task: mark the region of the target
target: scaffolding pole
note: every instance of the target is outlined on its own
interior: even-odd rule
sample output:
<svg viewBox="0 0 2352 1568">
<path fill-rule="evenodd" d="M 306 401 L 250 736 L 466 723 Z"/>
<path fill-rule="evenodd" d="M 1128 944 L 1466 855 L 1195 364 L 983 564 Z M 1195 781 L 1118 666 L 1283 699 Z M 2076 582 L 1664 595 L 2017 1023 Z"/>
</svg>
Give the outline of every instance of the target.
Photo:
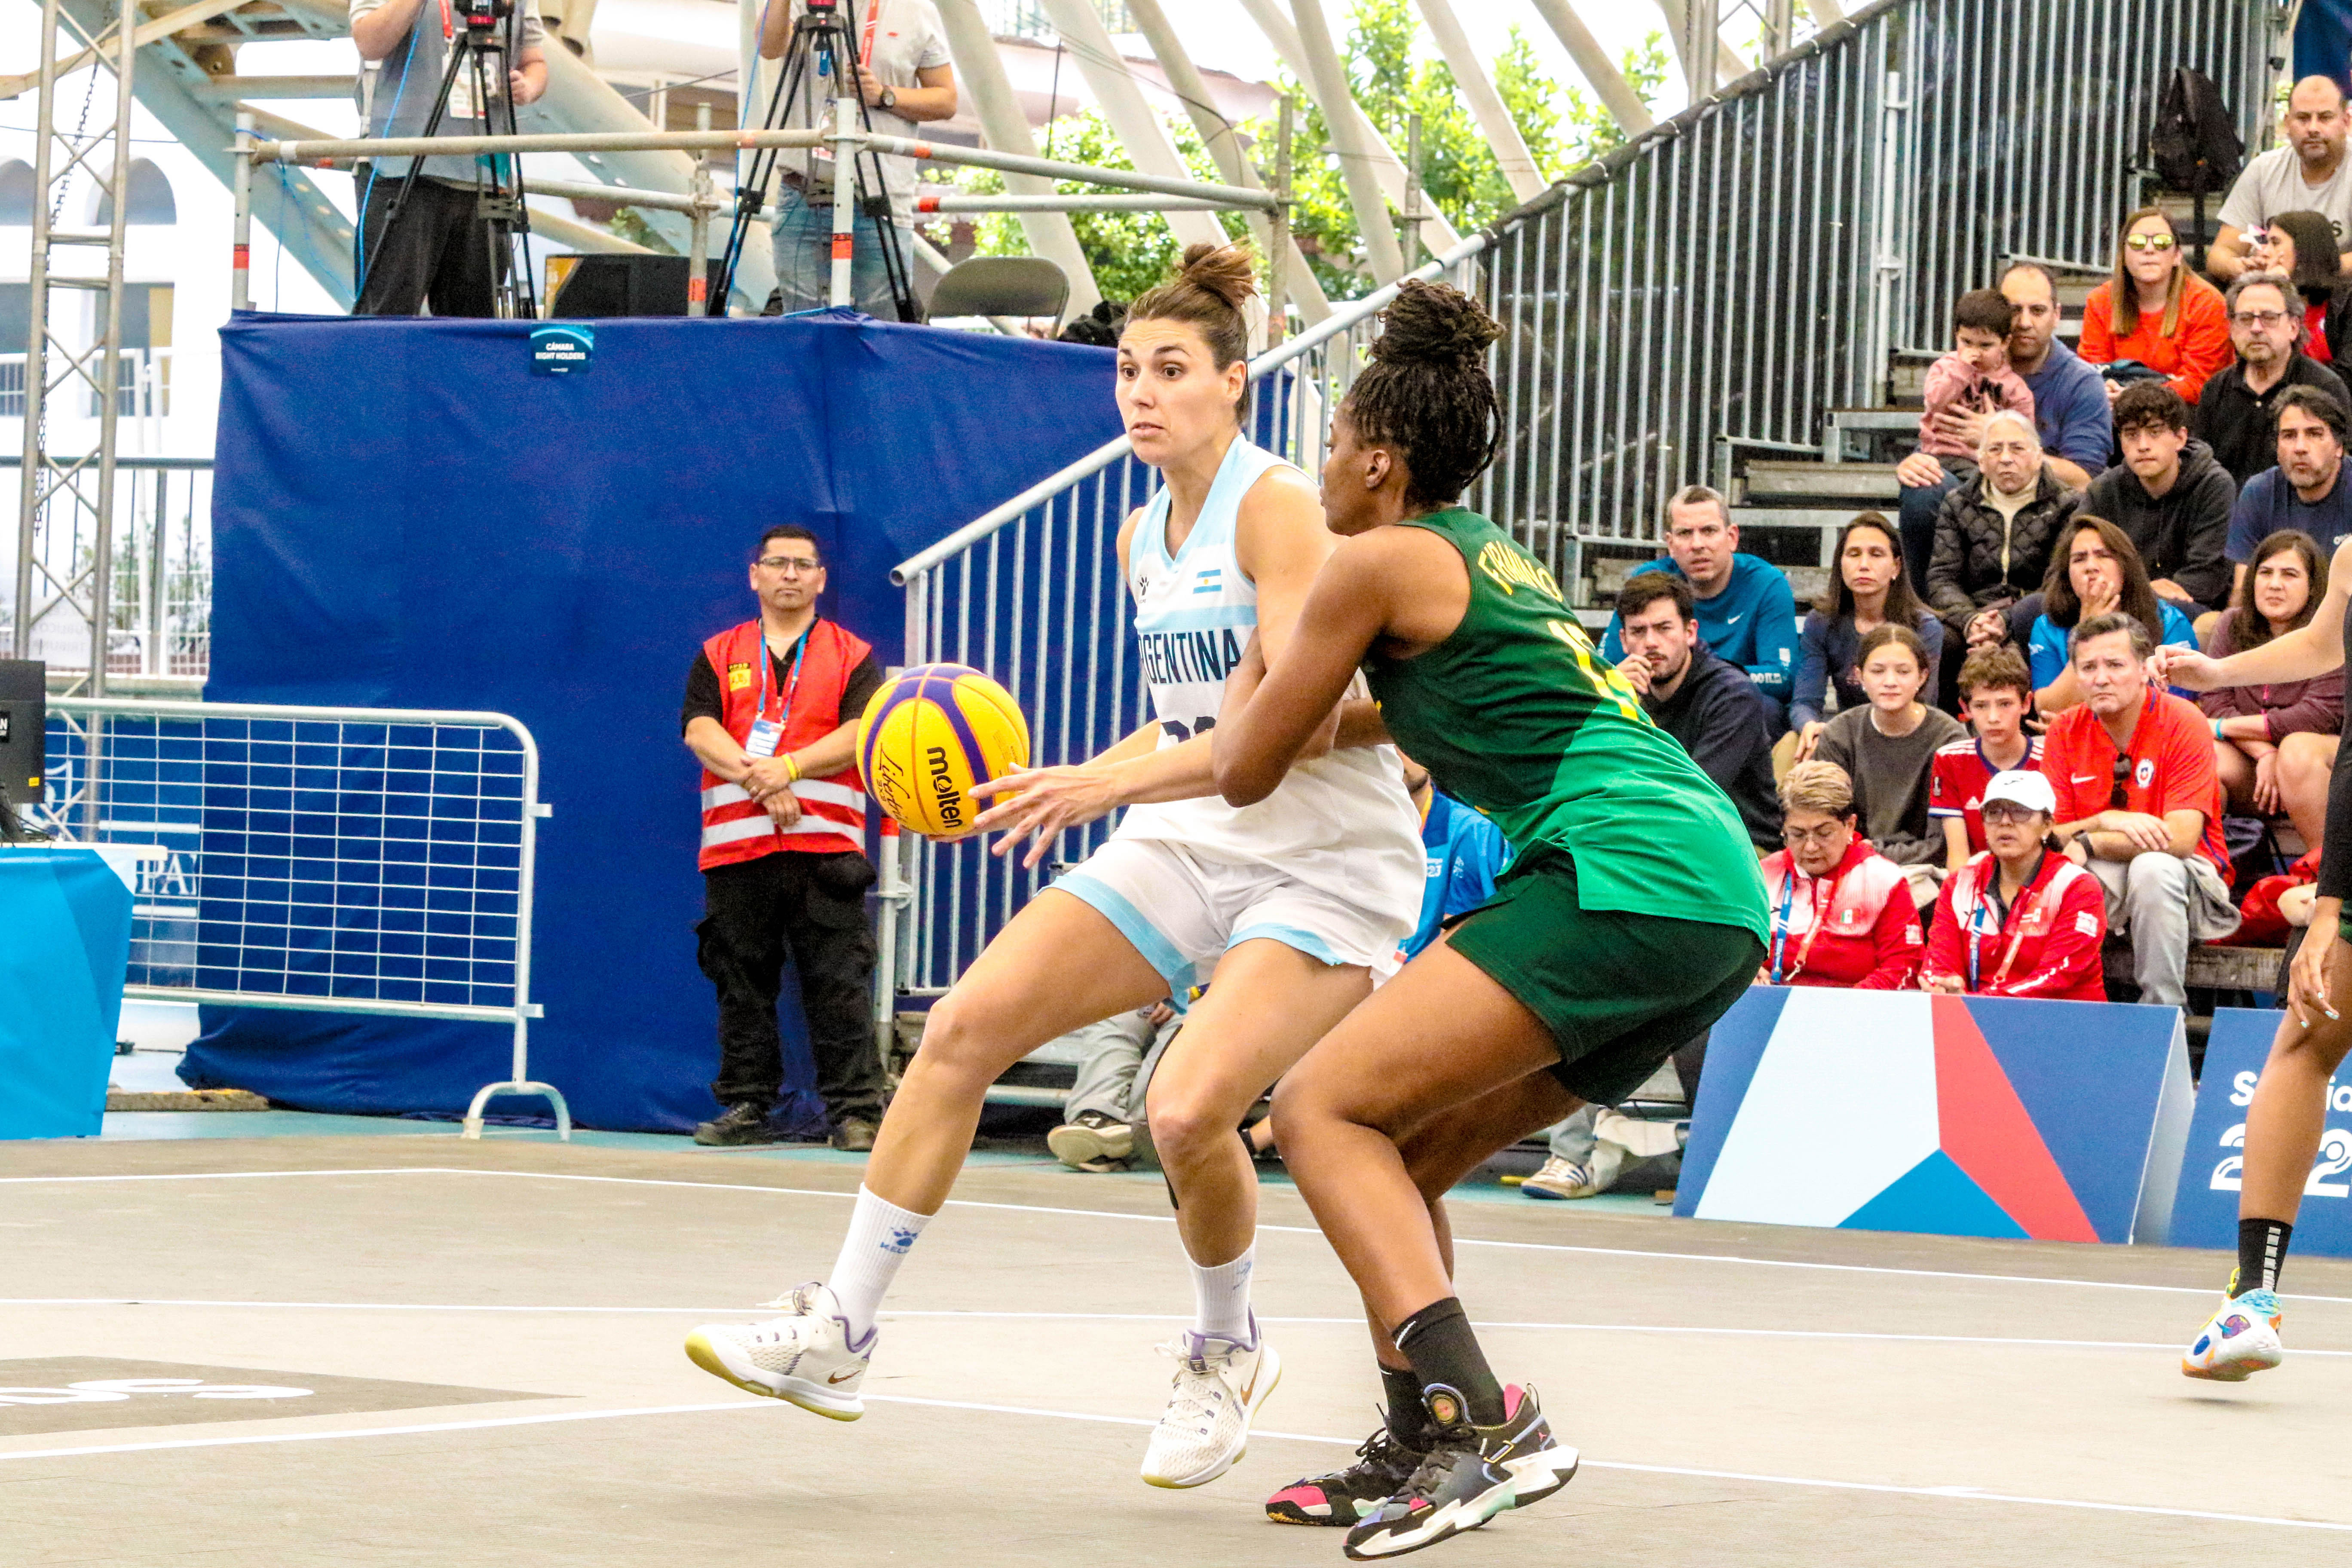
<svg viewBox="0 0 2352 1568">
<path fill-rule="evenodd" d="M 62 133 L 58 118 L 58 47 L 66 25 L 60 0 L 43 0 L 36 119 L 18 537 L 11 644 L 15 658 L 33 658 L 38 627 L 54 614 L 79 617 L 88 629 L 88 667 L 79 695 L 103 695 L 109 650 L 124 251 L 138 27 L 118 14 L 112 27 L 115 100 L 111 124 L 99 134 Z M 47 447 L 51 396 L 85 388 L 95 396 L 100 429 L 95 452 L 61 459 Z M 56 220 L 78 171 L 106 185 L 110 212 L 103 230 L 60 226 Z M 50 324 L 50 293 L 61 289 L 93 294 L 91 342 L 79 352 Z M 103 276 L 59 270 L 60 250 L 102 247 L 106 253 Z M 98 52 L 107 40 L 103 33 L 91 46 Z"/>
</svg>

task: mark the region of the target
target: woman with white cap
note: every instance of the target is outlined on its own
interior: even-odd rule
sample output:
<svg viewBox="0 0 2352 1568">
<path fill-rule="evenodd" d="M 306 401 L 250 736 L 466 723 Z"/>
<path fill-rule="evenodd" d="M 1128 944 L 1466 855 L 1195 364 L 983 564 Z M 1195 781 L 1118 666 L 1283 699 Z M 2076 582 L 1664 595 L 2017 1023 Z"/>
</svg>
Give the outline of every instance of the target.
<svg viewBox="0 0 2352 1568">
<path fill-rule="evenodd" d="M 2057 803 L 2048 779 L 2037 771 L 2005 771 L 1990 780 L 1981 801 L 1988 850 L 1975 856 L 1944 884 L 1922 973 L 1922 988 L 1932 992 L 2105 1002 L 2100 948 L 2105 932 L 2105 901 L 2100 884 L 2049 839 Z"/>
</svg>

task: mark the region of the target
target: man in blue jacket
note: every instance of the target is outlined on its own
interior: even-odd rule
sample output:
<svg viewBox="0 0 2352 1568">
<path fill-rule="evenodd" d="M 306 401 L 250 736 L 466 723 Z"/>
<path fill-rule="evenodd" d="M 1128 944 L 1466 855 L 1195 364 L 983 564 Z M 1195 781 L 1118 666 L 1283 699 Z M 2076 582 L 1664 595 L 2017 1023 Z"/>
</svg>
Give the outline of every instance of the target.
<svg viewBox="0 0 2352 1568">
<path fill-rule="evenodd" d="M 1717 657 L 1744 669 L 1766 702 L 1773 737 L 1784 731 L 1799 639 L 1793 595 L 1785 574 L 1766 561 L 1738 552 L 1739 530 L 1729 519 L 1724 497 L 1708 487 L 1694 485 L 1678 491 L 1668 502 L 1665 537 L 1669 558 L 1644 564 L 1633 575 L 1665 571 L 1690 583 L 1700 637 Z M 1624 662 L 1620 619 L 1613 614 L 1603 641 L 1603 654 L 1613 665 Z"/>
</svg>

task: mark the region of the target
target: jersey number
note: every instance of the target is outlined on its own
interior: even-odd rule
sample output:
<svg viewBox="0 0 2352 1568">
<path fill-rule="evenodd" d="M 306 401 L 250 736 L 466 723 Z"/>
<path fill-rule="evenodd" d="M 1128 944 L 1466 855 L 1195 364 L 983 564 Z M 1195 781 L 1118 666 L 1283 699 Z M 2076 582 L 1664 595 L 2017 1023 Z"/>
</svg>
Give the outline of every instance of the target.
<svg viewBox="0 0 2352 1568">
<path fill-rule="evenodd" d="M 1581 626 L 1573 620 L 1551 619 L 1545 624 L 1568 648 L 1598 700 L 1614 704 L 1625 719 L 1637 722 L 1649 722 L 1640 705 L 1639 696 L 1617 670 L 1596 657 L 1596 650 Z"/>
</svg>

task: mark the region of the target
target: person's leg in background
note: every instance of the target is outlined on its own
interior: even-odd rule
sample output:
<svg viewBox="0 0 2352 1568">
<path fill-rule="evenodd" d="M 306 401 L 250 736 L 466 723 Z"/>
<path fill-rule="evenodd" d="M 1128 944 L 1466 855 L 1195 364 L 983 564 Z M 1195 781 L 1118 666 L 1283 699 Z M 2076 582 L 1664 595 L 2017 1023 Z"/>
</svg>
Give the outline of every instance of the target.
<svg viewBox="0 0 2352 1568">
<path fill-rule="evenodd" d="M 784 854 L 772 854 L 706 870 L 706 916 L 697 926 L 698 964 L 718 990 L 719 1071 L 710 1088 L 724 1113 L 697 1129 L 696 1142 L 712 1146 L 773 1142 L 768 1122 L 782 1079 L 782 1049 L 775 1015 L 784 956 Z"/>
<path fill-rule="evenodd" d="M 1905 569 L 1916 593 L 1924 599 L 1927 570 L 1932 551 L 1936 520 L 1943 498 L 1960 484 L 1964 476 L 1955 476 L 1950 459 L 1938 459 L 1946 468 L 1945 477 L 1933 485 L 1900 488 L 1897 521 L 1905 556 Z"/>
<path fill-rule="evenodd" d="M 1064 1038 L 1086 1049 L 1064 1110 L 1063 1123 L 1048 1132 L 1048 1147 L 1062 1163 L 1075 1169 L 1097 1173 L 1118 1169 L 1134 1152 L 1132 1092 L 1138 1071 L 1156 1036 L 1149 1008 L 1135 1010 L 1073 1032 Z"/>
<path fill-rule="evenodd" d="M 812 207 L 801 191 L 788 187 L 781 192 L 772 227 L 776 289 L 765 314 L 786 314 L 824 308 L 829 293 L 831 242 L 831 209 Z"/>
<path fill-rule="evenodd" d="M 2319 847 L 2324 836 L 2326 799 L 2338 747 L 2339 736 L 2298 731 L 2286 736 L 2279 742 L 2278 780 L 2283 805 L 2307 848 Z"/>
<path fill-rule="evenodd" d="M 2142 853 L 2127 862 L 2094 858 L 2087 863 L 2105 890 L 2109 930 L 2128 936 L 2133 951 L 2134 977 L 2142 1005 L 2181 1006 L 2186 1002 L 2185 975 L 2189 915 L 2189 874 L 2185 861 L 2168 853 Z"/>
<path fill-rule="evenodd" d="M 1622 1150 L 1597 1142 L 1594 1128 L 1601 1108 L 1587 1103 L 1549 1130 L 1549 1154 L 1542 1167 L 1521 1184 L 1522 1195 L 1536 1199 L 1570 1200 L 1594 1196 L 1610 1189 L 1622 1165 Z"/>
<path fill-rule="evenodd" d="M 368 184 L 355 269 L 362 284 L 352 315 L 416 315 L 423 308 L 446 241 L 446 213 L 438 197 L 446 189 L 423 178 L 415 179 L 407 202 L 400 204 L 402 189 L 413 182 L 380 176 Z M 395 204 L 401 208 L 397 224 L 391 222 Z"/>
<path fill-rule="evenodd" d="M 440 186 L 436 199 L 444 212 L 446 234 L 441 256 L 428 288 L 428 299 L 435 317 L 488 319 L 497 316 L 496 300 L 498 281 L 507 271 L 509 255 L 505 231 L 482 219 L 477 213 L 478 198 L 474 190 Z"/>
<path fill-rule="evenodd" d="M 819 855 L 789 853 L 766 858 L 800 862 L 791 872 L 797 883 L 785 899 L 796 915 L 786 926 L 809 1031 L 817 1089 L 833 1124 L 833 1146 L 850 1152 L 870 1152 L 883 1115 L 885 1076 L 872 1019 L 872 974 L 877 953 L 861 885 L 853 893 L 848 888 L 871 878 L 862 854 Z"/>
</svg>

